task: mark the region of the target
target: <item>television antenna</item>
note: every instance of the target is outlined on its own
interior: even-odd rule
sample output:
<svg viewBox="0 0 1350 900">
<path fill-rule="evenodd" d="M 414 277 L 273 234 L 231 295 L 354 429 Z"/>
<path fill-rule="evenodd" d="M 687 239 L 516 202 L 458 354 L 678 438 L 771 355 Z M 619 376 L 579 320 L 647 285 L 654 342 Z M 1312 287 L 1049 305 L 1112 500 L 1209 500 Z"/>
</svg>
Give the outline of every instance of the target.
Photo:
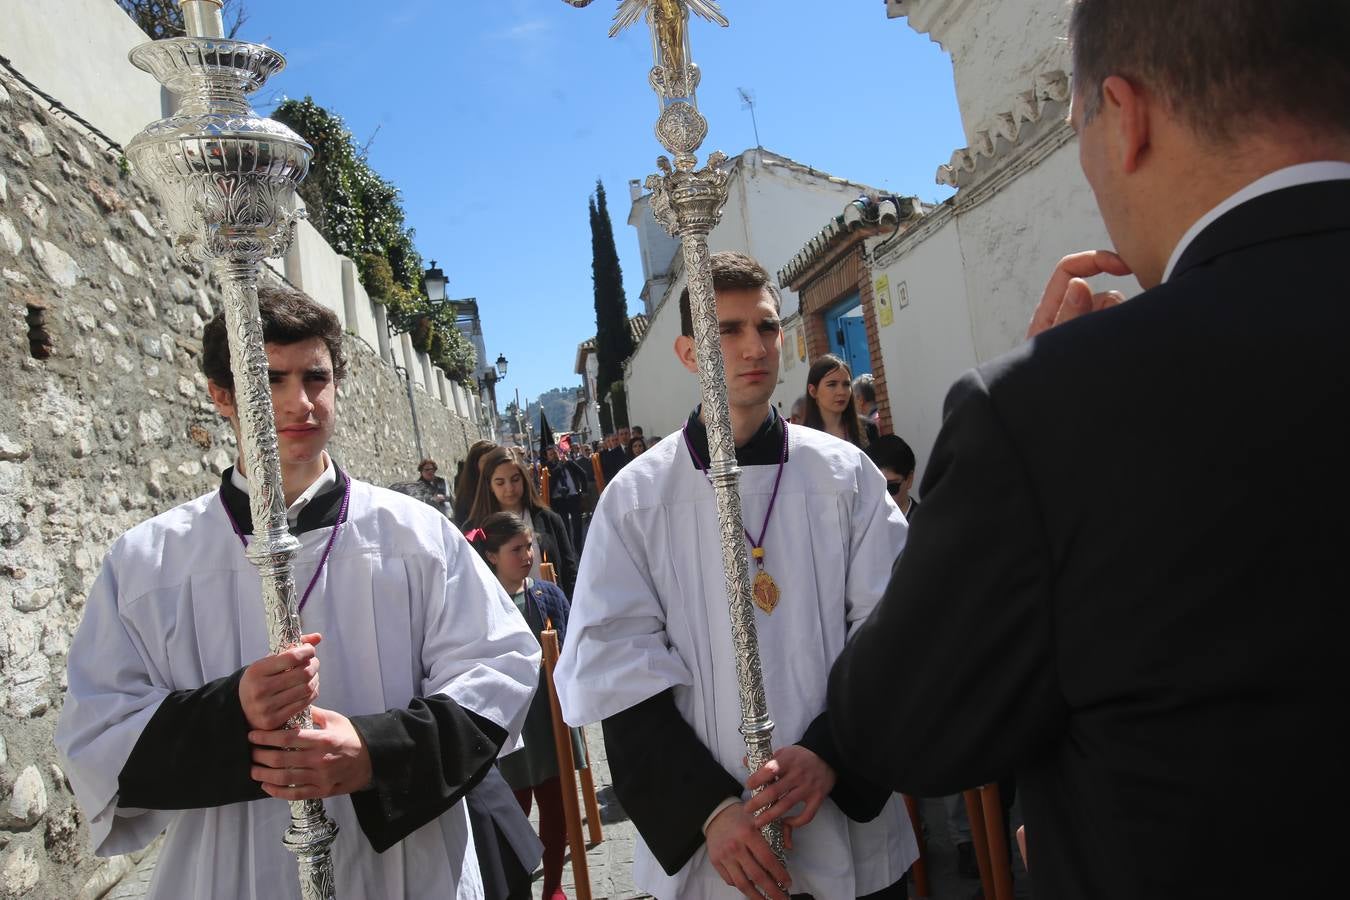
<svg viewBox="0 0 1350 900">
<path fill-rule="evenodd" d="M 742 109 L 748 109 L 751 115 L 757 149 L 762 149 L 762 144 L 760 140 L 755 113 L 755 105 L 756 101 L 753 92 L 745 88 L 738 88 L 738 93 L 742 102 Z"/>
</svg>

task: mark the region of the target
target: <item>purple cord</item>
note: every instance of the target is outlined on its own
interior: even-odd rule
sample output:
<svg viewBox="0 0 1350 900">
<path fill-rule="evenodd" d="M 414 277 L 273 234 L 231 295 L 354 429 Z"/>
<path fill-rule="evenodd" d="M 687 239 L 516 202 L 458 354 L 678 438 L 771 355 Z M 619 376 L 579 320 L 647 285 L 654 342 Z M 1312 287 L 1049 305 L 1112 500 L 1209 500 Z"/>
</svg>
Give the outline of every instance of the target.
<svg viewBox="0 0 1350 900">
<path fill-rule="evenodd" d="M 746 537 L 755 549 L 760 548 L 767 533 L 767 529 L 779 490 L 787 456 L 788 444 L 788 423 L 783 421 L 783 441 L 780 459 L 770 502 L 765 516 L 758 543 L 753 537 L 749 531 L 743 527 Z M 704 464 L 693 446 L 688 434 L 688 422 L 681 431 L 688 450 L 697 467 L 711 480 L 708 470 L 708 466 Z M 775 416 L 781 419 L 776 410 L 773 410 Z"/>
<path fill-rule="evenodd" d="M 317 568 L 302 597 L 298 607 L 298 612 L 302 612 L 319 578 L 327 563 L 339 532 L 347 520 L 351 490 L 351 481 L 347 478 L 338 517 Z M 222 507 L 236 535 L 246 550 L 248 545 L 247 539 L 223 498 L 223 492 L 220 497 Z"/>
</svg>

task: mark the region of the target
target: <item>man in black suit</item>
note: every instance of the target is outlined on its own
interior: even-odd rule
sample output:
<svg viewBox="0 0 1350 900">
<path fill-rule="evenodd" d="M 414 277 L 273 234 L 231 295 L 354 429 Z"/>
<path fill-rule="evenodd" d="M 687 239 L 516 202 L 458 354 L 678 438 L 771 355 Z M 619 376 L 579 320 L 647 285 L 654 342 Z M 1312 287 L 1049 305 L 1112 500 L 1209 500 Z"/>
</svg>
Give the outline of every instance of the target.
<svg viewBox="0 0 1350 900">
<path fill-rule="evenodd" d="M 831 673 L 829 709 L 840 750 L 865 776 L 910 794 L 941 795 L 1017 773 L 1036 900 L 1331 896 L 1344 889 L 1333 862 L 1342 856 L 1345 825 L 1327 821 L 1350 801 L 1339 733 L 1350 697 L 1344 648 L 1350 590 L 1350 492 L 1343 435 L 1350 410 L 1350 295 L 1342 269 L 1350 255 L 1350 9 L 1345 0 L 1075 0 L 1071 30 L 1075 76 L 1072 118 L 1083 168 L 1117 250 L 1068 255 L 1051 278 L 1025 346 L 966 375 L 953 387 L 923 485 L 924 504 L 882 604 L 857 633 Z M 1127 302 L 1092 291 L 1083 279 L 1102 272 L 1133 272 L 1146 291 Z"/>
<path fill-rule="evenodd" d="M 582 506 L 588 483 L 587 474 L 581 465 L 569 458 L 561 457 L 556 446 L 546 448 L 545 465 L 550 474 L 550 506 L 562 519 L 567 528 L 573 545 L 579 552 L 582 545 L 583 533 L 581 520 Z"/>
</svg>

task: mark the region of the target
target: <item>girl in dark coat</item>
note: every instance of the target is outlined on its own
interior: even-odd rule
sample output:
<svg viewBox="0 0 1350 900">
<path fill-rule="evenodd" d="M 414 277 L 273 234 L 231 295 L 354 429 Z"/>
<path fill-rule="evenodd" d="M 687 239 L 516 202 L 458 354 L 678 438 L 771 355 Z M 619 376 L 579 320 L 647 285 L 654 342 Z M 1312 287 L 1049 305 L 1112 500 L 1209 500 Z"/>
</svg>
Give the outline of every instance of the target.
<svg viewBox="0 0 1350 900">
<path fill-rule="evenodd" d="M 541 666 L 539 687 L 529 709 L 522 731 L 525 747 L 499 759 L 500 772 L 513 791 L 522 811 L 527 814 L 536 800 L 540 808 L 539 834 L 543 844 L 543 900 L 567 900 L 560 886 L 566 841 L 562 794 L 545 667 Z M 565 636 L 569 602 L 559 587 L 551 582 L 534 580 L 528 575 L 533 566 L 533 539 L 528 525 L 516 514 L 501 512 L 489 515 L 467 535 L 515 603 L 537 638 L 548 625 L 557 630 L 560 644 Z M 574 758 L 585 760 L 579 729 L 571 729 Z"/>
</svg>

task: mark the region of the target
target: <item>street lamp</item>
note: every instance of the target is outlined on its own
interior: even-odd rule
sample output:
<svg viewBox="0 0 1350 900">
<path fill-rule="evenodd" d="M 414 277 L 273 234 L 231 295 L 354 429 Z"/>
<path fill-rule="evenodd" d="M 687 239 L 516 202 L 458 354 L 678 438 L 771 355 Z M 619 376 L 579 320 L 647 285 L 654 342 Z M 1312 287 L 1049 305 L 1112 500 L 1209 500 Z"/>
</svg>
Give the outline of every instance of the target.
<svg viewBox="0 0 1350 900">
<path fill-rule="evenodd" d="M 424 274 L 424 285 L 429 301 L 433 304 L 438 304 L 444 302 L 446 298 L 446 288 L 448 281 L 443 271 L 437 267 L 436 261 L 432 260 L 430 266 Z"/>
<path fill-rule="evenodd" d="M 500 354 L 495 363 L 500 378 L 504 378 L 507 373 L 509 363 L 504 354 Z"/>
</svg>

